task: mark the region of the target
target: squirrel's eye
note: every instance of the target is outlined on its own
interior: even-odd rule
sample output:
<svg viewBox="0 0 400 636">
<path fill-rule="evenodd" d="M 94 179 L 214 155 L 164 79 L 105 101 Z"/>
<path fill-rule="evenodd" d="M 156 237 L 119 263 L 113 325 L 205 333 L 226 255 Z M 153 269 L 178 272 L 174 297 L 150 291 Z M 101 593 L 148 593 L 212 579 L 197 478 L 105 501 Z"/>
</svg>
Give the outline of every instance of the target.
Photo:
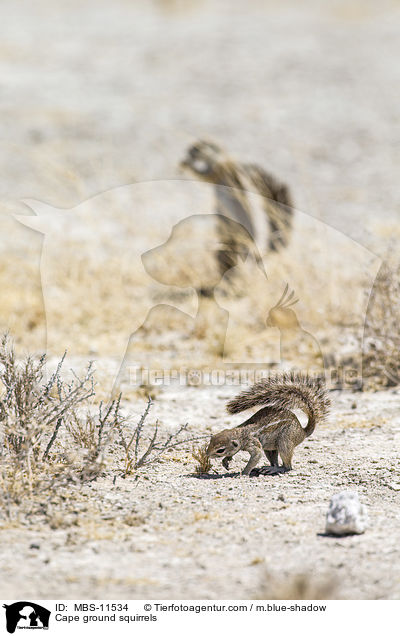
<svg viewBox="0 0 400 636">
<path fill-rule="evenodd" d="M 225 449 L 226 448 L 221 448 L 216 451 L 219 455 L 220 454 L 224 453 Z"/>
</svg>

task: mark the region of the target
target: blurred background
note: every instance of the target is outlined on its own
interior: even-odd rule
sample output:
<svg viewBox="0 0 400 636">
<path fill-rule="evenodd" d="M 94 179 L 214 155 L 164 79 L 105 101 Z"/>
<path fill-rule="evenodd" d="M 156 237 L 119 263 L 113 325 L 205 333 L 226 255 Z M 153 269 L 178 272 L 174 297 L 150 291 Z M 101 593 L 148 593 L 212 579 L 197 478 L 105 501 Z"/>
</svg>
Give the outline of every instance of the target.
<svg viewBox="0 0 400 636">
<path fill-rule="evenodd" d="M 2 91 L 1 106 L 1 196 L 4 201 L 30 196 L 67 208 L 103 190 L 134 181 L 176 177 L 176 165 L 186 145 L 203 134 L 214 137 L 231 151 L 266 165 L 292 183 L 298 208 L 323 217 L 348 233 L 351 222 L 370 228 L 386 220 L 398 219 L 399 207 L 396 178 L 399 159 L 399 2 L 388 0 L 378 3 L 369 0 L 284 2 L 253 1 L 155 0 L 144 3 L 132 1 L 71 0 L 54 3 L 39 0 L 33 4 L 3 0 L 0 67 Z"/>
<path fill-rule="evenodd" d="M 45 342 L 44 308 L 39 267 L 43 236 L 17 223 L 12 214 L 32 214 L 21 200 L 30 197 L 60 208 L 73 208 L 96 194 L 124 185 L 146 181 L 189 178 L 177 169 L 187 147 L 200 137 L 209 137 L 241 161 L 256 162 L 289 184 L 296 208 L 345 234 L 379 259 L 365 280 L 352 278 L 352 256 L 345 262 L 347 291 L 369 294 L 379 263 L 397 244 L 400 232 L 400 204 L 397 174 L 400 156 L 399 104 L 400 2 L 393 0 L 282 1 L 254 0 L 153 0 L 146 3 L 126 0 L 61 0 L 55 4 L 42 0 L 28 5 L 21 0 L 3 0 L 0 53 L 1 215 L 1 328 L 11 328 L 19 343 L 41 350 Z M 112 288 L 119 263 L 107 264 L 108 281 L 95 266 L 88 278 L 105 282 L 97 298 Z M 87 255 L 75 257 L 75 287 L 87 265 Z M 289 277 L 287 261 L 271 305 L 276 302 Z M 99 311 L 94 298 L 76 321 L 91 321 L 90 311 Z M 59 306 L 59 327 L 72 304 L 64 297 Z M 316 294 L 309 281 L 316 268 L 312 258 L 306 279 L 309 297 Z M 123 312 L 115 303 L 110 321 L 114 326 Z M 297 241 L 307 254 L 309 229 Z M 81 353 L 108 349 L 83 343 Z M 58 272 L 61 292 L 64 277 L 71 279 L 71 270 Z M 328 306 L 317 328 L 325 325 Z"/>
</svg>

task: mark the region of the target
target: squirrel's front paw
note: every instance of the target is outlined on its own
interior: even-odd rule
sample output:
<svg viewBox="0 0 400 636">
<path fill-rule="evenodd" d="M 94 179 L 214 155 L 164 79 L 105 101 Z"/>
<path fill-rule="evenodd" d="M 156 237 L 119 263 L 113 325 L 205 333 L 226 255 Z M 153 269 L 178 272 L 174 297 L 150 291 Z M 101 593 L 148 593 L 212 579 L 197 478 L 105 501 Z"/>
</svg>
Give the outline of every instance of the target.
<svg viewBox="0 0 400 636">
<path fill-rule="evenodd" d="M 222 461 L 222 463 L 223 467 L 227 470 L 229 470 L 229 465 L 232 458 L 233 457 L 225 457 Z"/>
</svg>

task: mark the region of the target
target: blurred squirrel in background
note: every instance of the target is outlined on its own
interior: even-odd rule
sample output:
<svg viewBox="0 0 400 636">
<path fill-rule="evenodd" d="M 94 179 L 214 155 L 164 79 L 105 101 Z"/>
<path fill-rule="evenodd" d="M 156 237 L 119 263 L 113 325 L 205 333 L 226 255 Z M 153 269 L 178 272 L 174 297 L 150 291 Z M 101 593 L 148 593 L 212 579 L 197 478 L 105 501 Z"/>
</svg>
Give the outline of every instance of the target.
<svg viewBox="0 0 400 636">
<path fill-rule="evenodd" d="M 268 245 L 268 251 L 277 251 L 288 245 L 292 228 L 293 204 L 289 187 L 255 164 L 239 163 L 228 156 L 215 142 L 200 140 L 188 148 L 186 156 L 180 165 L 182 169 L 187 169 L 200 180 L 215 184 L 216 208 L 216 213 L 229 218 L 241 224 L 254 239 L 255 235 L 254 216 L 247 192 L 256 192 L 263 197 L 262 204 L 269 224 Z M 220 265 L 224 268 L 224 260 L 222 252 L 219 256 Z M 228 239 L 225 233 L 224 240 Z"/>
</svg>

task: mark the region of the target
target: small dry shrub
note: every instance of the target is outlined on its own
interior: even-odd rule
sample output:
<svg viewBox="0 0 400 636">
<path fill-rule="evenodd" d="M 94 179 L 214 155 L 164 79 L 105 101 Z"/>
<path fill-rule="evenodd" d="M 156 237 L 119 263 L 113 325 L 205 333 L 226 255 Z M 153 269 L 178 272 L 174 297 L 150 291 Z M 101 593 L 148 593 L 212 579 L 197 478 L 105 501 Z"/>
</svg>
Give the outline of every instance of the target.
<svg viewBox="0 0 400 636">
<path fill-rule="evenodd" d="M 371 294 L 365 323 L 363 349 L 363 377 L 364 385 L 368 388 L 380 388 L 400 385 L 400 319 L 400 265 L 393 268 L 384 263 L 378 274 Z"/>
<path fill-rule="evenodd" d="M 152 401 L 150 397 L 146 408 L 138 423 L 133 425 L 130 417 L 121 413 L 121 395 L 107 404 L 100 403 L 96 413 L 90 399 L 95 396 L 94 372 L 90 363 L 81 379 L 74 372 L 72 381 L 66 382 L 61 375 L 65 354 L 49 379 L 45 378 L 46 355 L 36 358 L 29 356 L 24 361 L 17 361 L 11 339 L 6 334 L 0 342 L 0 381 L 4 387 L 0 399 L 0 514 L 9 519 L 18 518 L 19 512 L 28 515 L 41 512 L 54 520 L 63 508 L 61 501 L 71 500 L 73 506 L 76 498 L 70 496 L 70 491 L 80 484 L 94 480 L 107 469 L 111 454 L 113 459 L 111 470 L 127 475 L 159 460 L 165 452 L 200 438 L 185 438 L 186 423 L 171 434 L 161 433 L 157 421 L 149 434 L 144 429 Z M 122 468 L 120 451 L 121 446 L 123 447 Z M 114 443 L 119 437 L 119 447 Z"/>
<path fill-rule="evenodd" d="M 208 474 L 210 472 L 212 464 L 210 459 L 207 454 L 207 444 L 192 448 L 192 457 L 197 461 L 197 465 L 195 467 L 195 473 L 198 475 Z"/>
<path fill-rule="evenodd" d="M 69 446 L 66 439 L 63 444 L 59 438 L 60 429 L 65 421 L 77 420 L 77 406 L 94 396 L 94 378 L 90 363 L 83 377 L 74 376 L 71 382 L 64 381 L 60 375 L 65 356 L 60 361 L 55 371 L 47 381 L 45 377 L 46 355 L 36 358 L 29 356 L 21 362 L 17 361 L 11 340 L 7 334 L 2 337 L 0 348 L 0 380 L 3 386 L 0 402 L 0 420 L 2 443 L 0 453 L 1 460 L 0 479 L 0 504 L 8 518 L 12 517 L 14 507 L 19 505 L 26 510 L 39 502 L 34 499 L 45 493 L 56 492 L 58 487 L 70 482 L 80 482 L 94 479 L 100 471 L 102 446 L 98 444 L 90 453 L 77 453 L 78 449 L 73 444 Z"/>
<path fill-rule="evenodd" d="M 117 398 L 105 405 L 101 401 L 98 408 L 98 413 L 94 414 L 89 411 L 83 416 L 78 414 L 74 411 L 71 415 L 71 419 L 66 424 L 66 429 L 77 446 L 85 449 L 94 456 L 98 456 L 111 440 L 114 432 L 124 419 L 121 413 L 121 395 Z"/>
<path fill-rule="evenodd" d="M 123 468 L 121 472 L 124 477 L 145 466 L 148 466 L 158 461 L 164 453 L 185 444 L 190 443 L 199 439 L 199 437 L 186 438 L 182 438 L 182 433 L 186 432 L 188 424 L 181 425 L 174 433 L 170 433 L 162 439 L 160 438 L 159 421 L 156 421 L 153 432 L 146 437 L 144 433 L 144 428 L 152 403 L 150 396 L 146 408 L 138 423 L 132 427 L 129 419 L 117 421 L 116 426 L 119 434 L 120 444 L 124 450 Z"/>
</svg>

